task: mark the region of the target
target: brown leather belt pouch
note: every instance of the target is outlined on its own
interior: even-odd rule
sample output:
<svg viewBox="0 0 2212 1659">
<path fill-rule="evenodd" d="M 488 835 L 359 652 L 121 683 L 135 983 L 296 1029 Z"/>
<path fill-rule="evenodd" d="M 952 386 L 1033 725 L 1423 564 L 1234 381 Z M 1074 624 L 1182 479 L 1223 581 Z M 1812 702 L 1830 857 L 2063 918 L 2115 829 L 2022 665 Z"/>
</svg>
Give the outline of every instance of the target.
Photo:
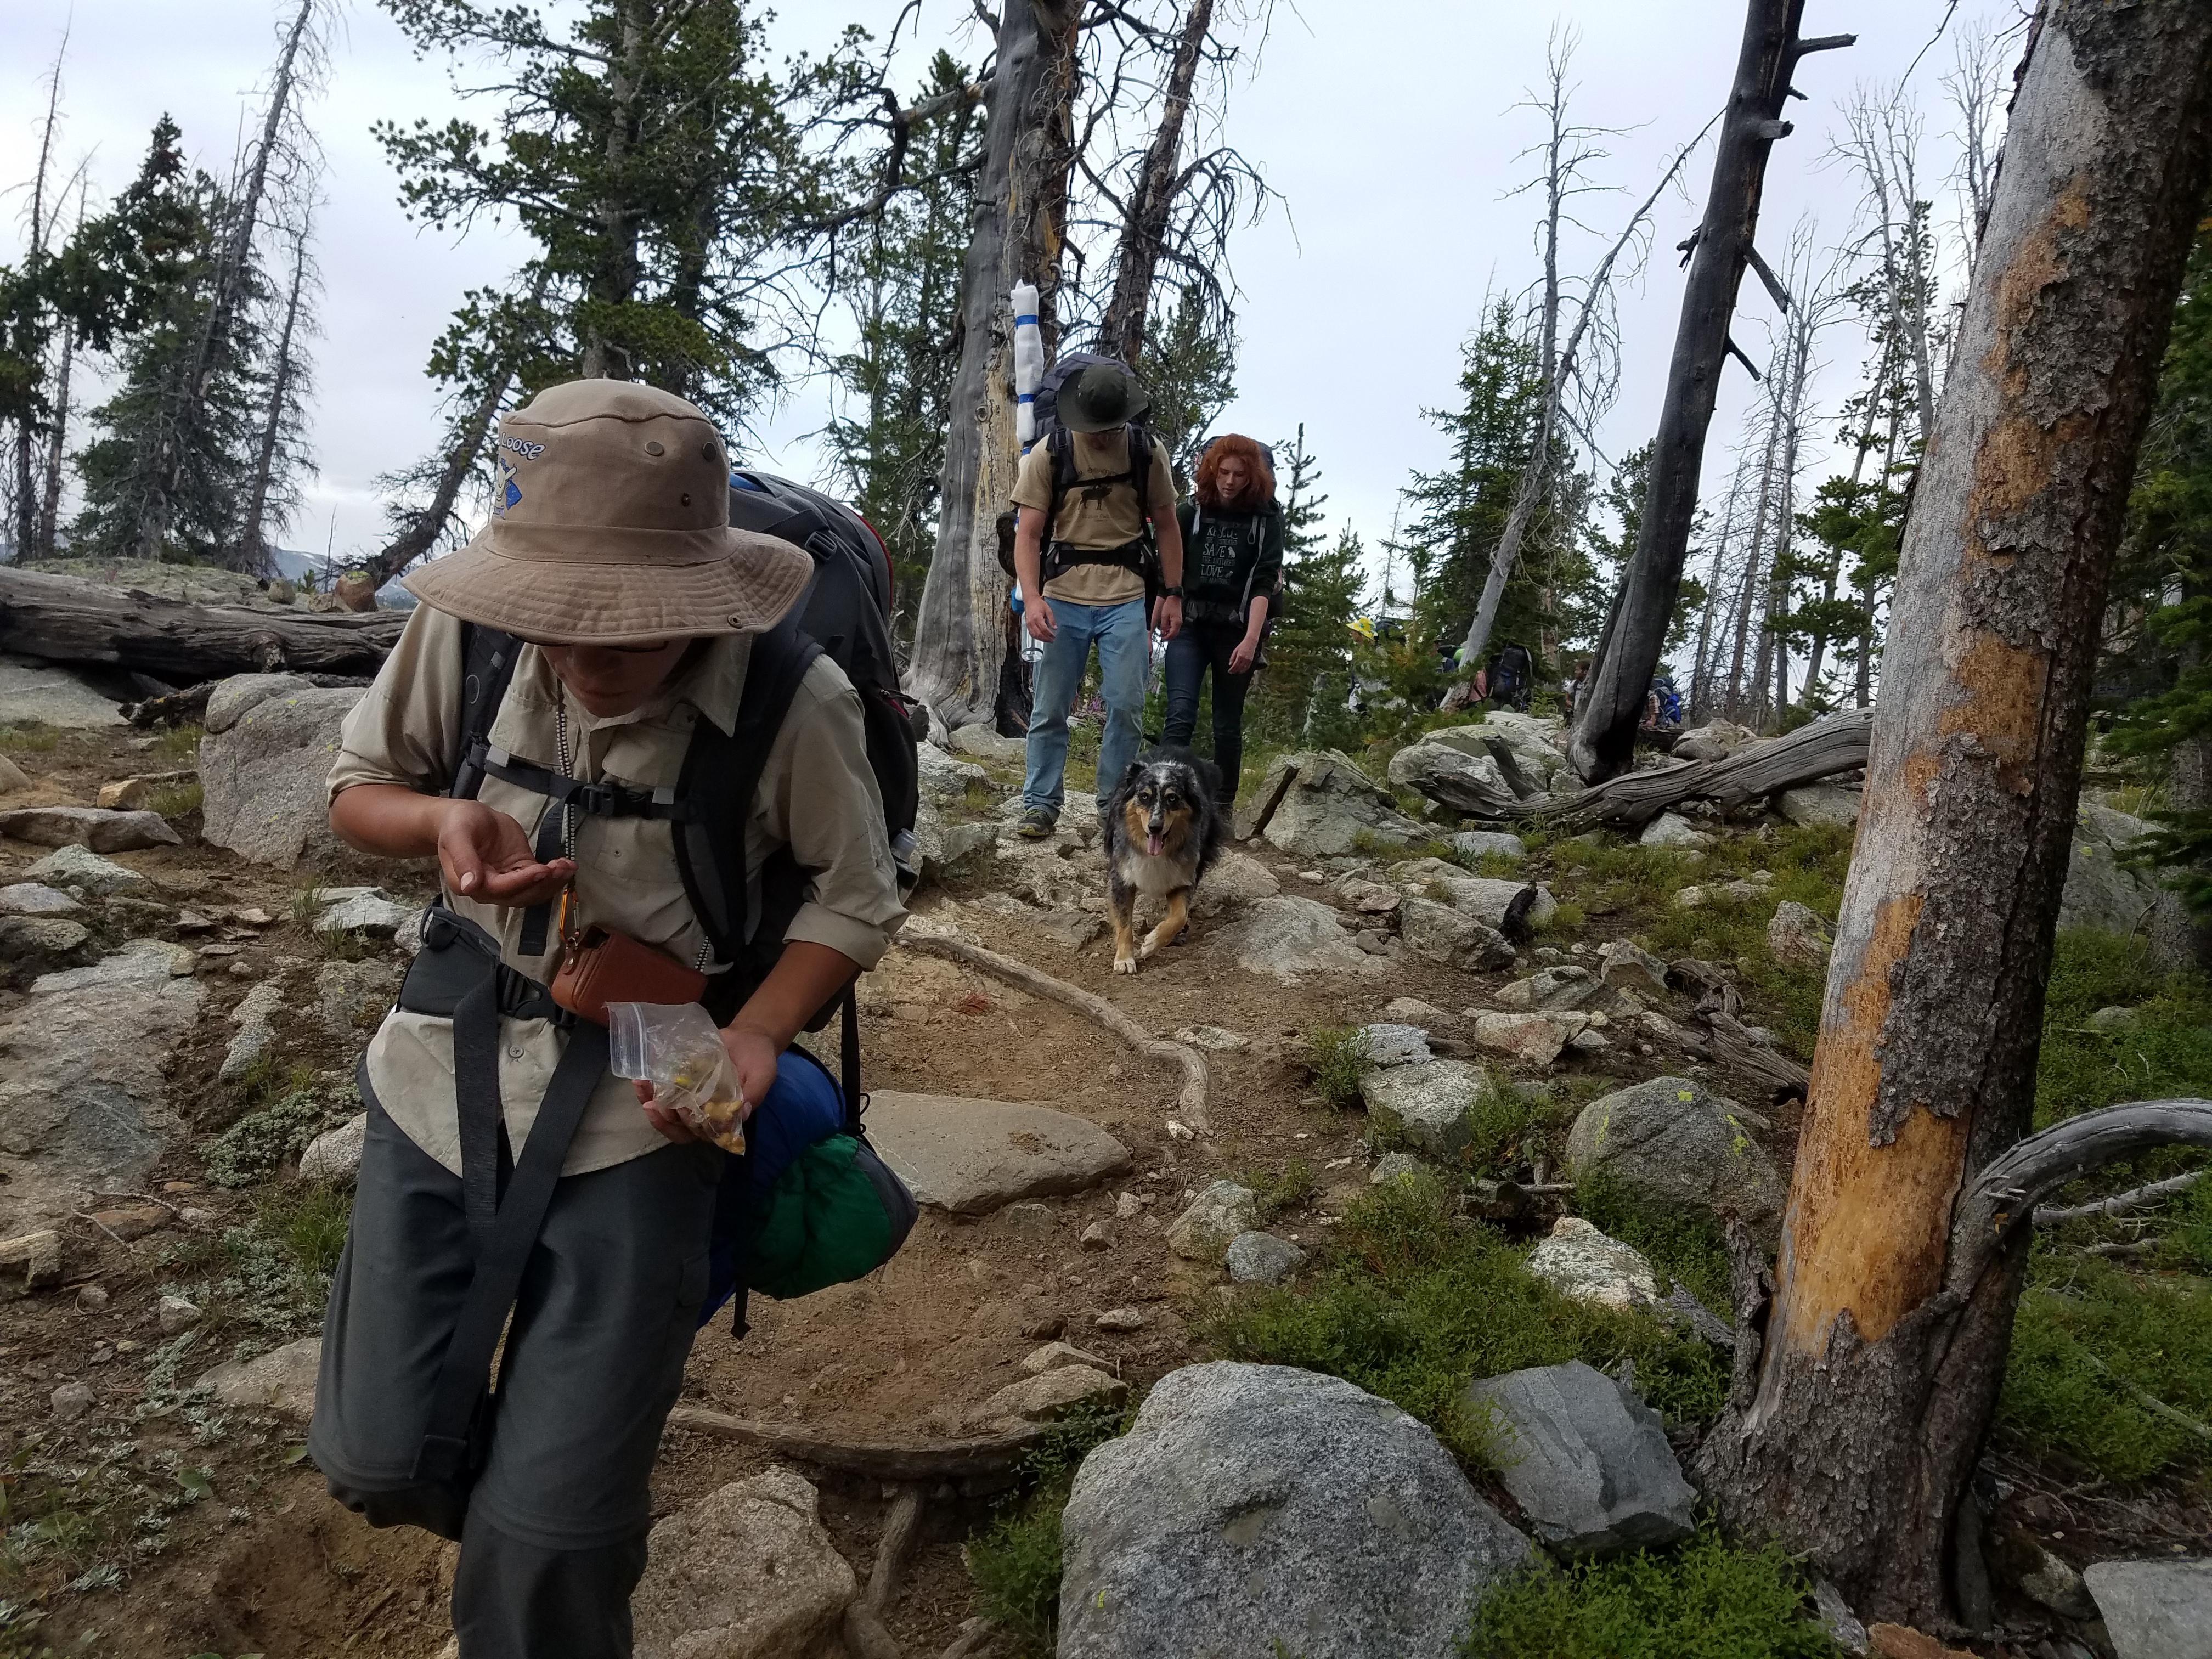
<svg viewBox="0 0 2212 1659">
<path fill-rule="evenodd" d="M 605 1026 L 610 1001 L 676 1005 L 697 1001 L 706 988 L 708 977 L 626 936 L 593 926 L 565 952 L 550 988 L 553 1000 L 579 1017 Z"/>
</svg>

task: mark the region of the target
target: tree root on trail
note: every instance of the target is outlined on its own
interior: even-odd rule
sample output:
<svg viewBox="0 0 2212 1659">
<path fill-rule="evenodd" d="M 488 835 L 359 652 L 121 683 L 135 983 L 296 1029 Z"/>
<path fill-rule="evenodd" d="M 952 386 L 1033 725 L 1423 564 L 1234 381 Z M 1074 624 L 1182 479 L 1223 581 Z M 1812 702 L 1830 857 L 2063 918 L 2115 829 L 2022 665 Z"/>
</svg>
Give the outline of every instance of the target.
<svg viewBox="0 0 2212 1659">
<path fill-rule="evenodd" d="M 973 967 L 1080 1012 L 1152 1059 L 1180 1066 L 1184 1080 L 1175 1108 L 1181 1121 L 1196 1132 L 1212 1131 L 1207 1105 L 1208 1074 L 1203 1058 L 1188 1045 L 1152 1036 L 1115 1006 L 1103 999 L 1017 960 L 981 947 L 943 924 L 921 925 L 922 918 L 910 918 L 898 936 L 899 944 Z"/>
<path fill-rule="evenodd" d="M 1029 1425 L 1000 1435 L 943 1441 L 932 1443 L 853 1441 L 820 1435 L 795 1426 L 763 1423 L 695 1406 L 678 1405 L 669 1414 L 668 1425 L 738 1440 L 793 1459 L 851 1474 L 894 1482 L 931 1481 L 1004 1474 L 1049 1432 L 1049 1425 Z"/>
<path fill-rule="evenodd" d="M 921 1486 L 908 1484 L 899 1486 L 890 1507 L 866 1585 L 847 1607 L 843 1622 L 843 1638 L 856 1659 L 905 1659 L 902 1650 L 884 1623 L 882 1614 L 896 1595 L 898 1577 L 919 1535 L 924 1498 Z"/>
</svg>

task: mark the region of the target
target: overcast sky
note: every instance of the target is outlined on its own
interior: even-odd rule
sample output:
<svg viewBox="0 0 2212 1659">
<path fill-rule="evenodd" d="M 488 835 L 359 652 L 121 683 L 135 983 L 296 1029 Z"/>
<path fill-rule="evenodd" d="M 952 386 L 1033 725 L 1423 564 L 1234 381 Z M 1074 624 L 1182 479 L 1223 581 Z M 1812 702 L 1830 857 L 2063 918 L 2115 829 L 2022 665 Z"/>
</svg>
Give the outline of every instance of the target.
<svg viewBox="0 0 2212 1659">
<path fill-rule="evenodd" d="M 1542 76 L 1547 32 L 1558 21 L 1580 33 L 1572 74 L 1577 119 L 1620 129 L 1595 175 L 1622 192 L 1583 198 L 1593 235 L 1576 239 L 1565 264 L 1587 270 L 1674 155 L 1723 101 L 1741 30 L 1743 0 L 1563 0 L 1555 7 L 1482 0 L 1278 0 L 1271 32 L 1235 85 L 1225 131 L 1285 200 L 1234 244 L 1244 337 L 1237 400 L 1218 425 L 1275 440 L 1304 422 L 1336 518 L 1380 542 L 1410 470 L 1439 464 L 1444 441 L 1421 410 L 1453 401 L 1460 346 L 1489 291 L 1518 292 L 1535 273 L 1533 200 L 1508 196 L 1533 165 L 1516 156 L 1540 136 L 1536 115 L 1514 106 Z M 434 393 L 422 366 L 464 289 L 502 282 L 526 252 L 511 230 L 482 226 L 463 239 L 419 231 L 399 214 L 392 174 L 367 130 L 377 118 L 442 119 L 455 108 L 442 62 L 419 62 L 384 11 L 354 0 L 333 50 L 330 82 L 309 113 L 329 157 L 318 244 L 325 289 L 316 370 L 313 479 L 285 543 L 318 553 L 374 545 L 382 520 L 372 479 L 435 442 Z M 156 117 L 173 114 L 192 155 L 216 171 L 227 167 L 275 48 L 279 0 L 0 0 L 0 182 L 15 185 L 33 170 L 46 68 L 67 29 L 61 155 L 88 167 L 95 201 L 129 180 Z M 1946 11 L 1940 0 L 1808 0 L 1803 33 L 1856 33 L 1857 46 L 1807 58 L 1796 74 L 1796 135 L 1776 146 L 1766 183 L 1760 245 L 1775 263 L 1801 219 L 1824 251 L 1847 240 L 1859 186 L 1828 152 L 1843 103 L 1858 85 L 1894 80 L 1928 44 Z M 1656 211 L 1656 257 L 1621 293 L 1622 377 L 1619 400 L 1596 436 L 1609 456 L 1644 442 L 1654 428 L 1681 295 L 1673 247 L 1696 223 L 1711 167 L 1709 145 Z M 1942 223 L 1951 221 L 1949 115 L 1939 84 L 1953 64 L 1948 35 L 1924 54 L 1912 81 L 1928 117 L 1923 171 Z M 886 28 L 897 0 L 786 0 L 770 35 L 779 51 L 817 46 L 848 21 Z M 828 392 L 815 384 L 763 417 L 761 464 L 807 477 L 820 463 L 805 434 L 822 423 Z M 923 0 L 921 48 L 948 43 L 973 63 L 982 46 L 965 0 Z M 1823 337 L 1818 402 L 1829 411 L 1856 386 L 1861 343 L 1847 327 Z M 1708 448 L 1709 496 L 1755 389 L 1731 367 Z M 1735 337 L 1763 364 L 1771 303 L 1747 278 Z M 2016 18 L 2019 0 L 1963 0 L 1949 28 Z M 6 198 L 8 240 L 21 242 L 21 191 Z"/>
</svg>

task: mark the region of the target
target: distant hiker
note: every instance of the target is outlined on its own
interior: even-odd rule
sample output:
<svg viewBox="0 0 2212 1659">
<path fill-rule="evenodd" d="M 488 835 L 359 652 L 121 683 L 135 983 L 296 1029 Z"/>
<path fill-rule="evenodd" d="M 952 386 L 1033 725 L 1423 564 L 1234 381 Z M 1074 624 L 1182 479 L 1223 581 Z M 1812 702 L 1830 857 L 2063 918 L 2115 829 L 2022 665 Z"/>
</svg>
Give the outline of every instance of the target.
<svg viewBox="0 0 2212 1659">
<path fill-rule="evenodd" d="M 309 1449 L 335 1498 L 378 1526 L 412 1524 L 460 1542 L 451 1609 L 463 1659 L 620 1659 L 632 1651 L 629 1598 L 646 1565 L 649 1473 L 718 1265 L 711 1254 L 726 1156 L 609 1072 L 605 1000 L 706 1004 L 756 1123 L 774 1123 L 790 1093 L 836 1085 L 788 1045 L 881 957 L 902 915 L 863 696 L 837 664 L 780 623 L 807 589 L 818 562 L 787 541 L 728 526 L 731 469 L 720 434 L 695 406 L 642 384 L 595 379 L 550 387 L 500 422 L 502 497 L 473 542 L 405 579 L 421 601 L 375 683 L 346 720 L 329 785 L 333 831 L 364 853 L 439 860 L 442 889 L 397 1001 L 366 1051 L 359 1078 L 369 1119 L 349 1235 L 331 1292 Z M 486 1385 L 504 1328 L 495 1393 Z"/>
<path fill-rule="evenodd" d="M 1567 717 L 1571 721 L 1578 712 L 1584 692 L 1590 665 L 1589 659 L 1584 659 L 1576 664 L 1572 675 L 1564 688 Z"/>
<path fill-rule="evenodd" d="M 1527 709 L 1534 681 L 1534 663 L 1528 650 L 1516 642 L 1501 647 L 1486 670 L 1477 674 L 1477 693 L 1504 708 Z"/>
<path fill-rule="evenodd" d="M 1019 835 L 1035 840 L 1052 834 L 1062 806 L 1068 718 L 1095 642 L 1106 715 L 1097 770 L 1097 799 L 1103 803 L 1137 755 L 1150 663 L 1150 632 L 1155 628 L 1171 642 L 1182 623 L 1182 544 L 1175 514 L 1176 495 L 1166 450 L 1141 419 L 1150 395 L 1117 361 L 1089 360 L 1058 382 L 1049 406 L 1042 392 L 1037 399 L 1040 439 L 1021 462 L 1011 498 L 1019 509 L 1014 558 L 1024 601 L 1023 624 L 1045 648 L 1035 672 Z"/>
<path fill-rule="evenodd" d="M 1243 708 L 1269 617 L 1279 589 L 1284 555 L 1284 517 L 1275 496 L 1273 469 L 1262 446 L 1242 434 L 1225 434 L 1207 444 L 1196 465 L 1193 499 L 1176 508 L 1187 570 L 1182 628 L 1168 643 L 1164 669 L 1166 713 L 1162 742 L 1166 746 L 1188 746 L 1195 728 L 1202 684 L 1210 669 L 1212 677 L 1212 758 L 1219 774 L 1220 806 L 1233 804 L 1241 768 Z"/>
<path fill-rule="evenodd" d="M 1670 728 L 1680 725 L 1682 711 L 1680 697 L 1669 672 L 1662 670 L 1651 682 L 1642 725 L 1648 729 Z"/>
</svg>

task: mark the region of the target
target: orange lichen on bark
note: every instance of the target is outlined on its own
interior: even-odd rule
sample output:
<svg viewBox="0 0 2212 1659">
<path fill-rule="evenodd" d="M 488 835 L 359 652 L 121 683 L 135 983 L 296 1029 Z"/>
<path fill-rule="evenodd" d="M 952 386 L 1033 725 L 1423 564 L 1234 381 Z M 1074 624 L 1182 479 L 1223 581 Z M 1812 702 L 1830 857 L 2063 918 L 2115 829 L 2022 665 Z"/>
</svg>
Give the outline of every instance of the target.
<svg viewBox="0 0 2212 1659">
<path fill-rule="evenodd" d="M 1870 1132 L 1882 1078 L 1877 1049 L 1891 1012 L 1890 972 L 1908 952 L 1922 903 L 1918 894 L 1904 894 L 1882 902 L 1869 940 L 1839 998 L 1838 1014 L 1824 1025 L 1815 1057 L 1789 1204 L 1778 1281 L 1789 1288 L 1769 1337 L 1807 1354 L 1823 1350 L 1836 1316 L 1848 1307 L 1863 1340 L 1874 1343 L 1940 1285 L 1950 1212 L 1961 1176 L 1967 1124 L 1964 1117 L 1939 1117 L 1918 1102 L 1889 1145 L 1871 1145 Z"/>
</svg>

